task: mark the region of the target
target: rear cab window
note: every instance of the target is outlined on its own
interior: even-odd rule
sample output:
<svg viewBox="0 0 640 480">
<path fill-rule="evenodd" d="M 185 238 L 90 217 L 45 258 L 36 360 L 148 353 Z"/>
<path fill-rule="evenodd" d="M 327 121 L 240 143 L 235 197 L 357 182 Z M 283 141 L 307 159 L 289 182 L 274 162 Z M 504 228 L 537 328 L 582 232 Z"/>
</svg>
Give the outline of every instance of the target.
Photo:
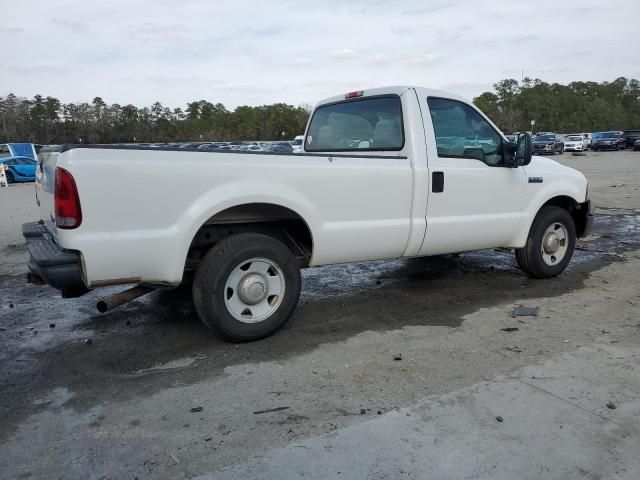
<svg viewBox="0 0 640 480">
<path fill-rule="evenodd" d="M 372 97 L 364 97 L 320 106 L 314 111 L 305 140 L 305 151 L 310 152 L 388 151 L 398 151 L 403 149 L 405 140 L 401 101 L 398 95 L 384 95 Z"/>
</svg>

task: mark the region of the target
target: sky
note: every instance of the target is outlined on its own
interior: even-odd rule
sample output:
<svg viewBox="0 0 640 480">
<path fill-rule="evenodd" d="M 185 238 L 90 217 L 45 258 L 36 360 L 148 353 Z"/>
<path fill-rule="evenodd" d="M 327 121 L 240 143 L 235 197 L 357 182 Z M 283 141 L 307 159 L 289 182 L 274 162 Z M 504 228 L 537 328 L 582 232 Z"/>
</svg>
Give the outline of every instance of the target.
<svg viewBox="0 0 640 480">
<path fill-rule="evenodd" d="M 450 91 L 472 99 L 502 79 L 526 76 L 550 82 L 611 81 L 618 77 L 640 78 L 640 0 L 538 0 L 532 1 L 502 0 L 366 0 L 265 1 L 143 0 L 75 1 L 45 0 L 0 0 L 0 55 L 2 59 L 0 97 L 12 92 L 18 96 L 51 95 L 65 102 L 89 102 L 98 95 L 108 103 L 149 105 L 158 100 L 169 107 L 183 107 L 189 101 L 204 99 L 233 108 L 239 105 L 259 105 L 283 102 L 294 105 L 309 104 L 344 92 L 388 85 L 413 85 Z"/>
</svg>

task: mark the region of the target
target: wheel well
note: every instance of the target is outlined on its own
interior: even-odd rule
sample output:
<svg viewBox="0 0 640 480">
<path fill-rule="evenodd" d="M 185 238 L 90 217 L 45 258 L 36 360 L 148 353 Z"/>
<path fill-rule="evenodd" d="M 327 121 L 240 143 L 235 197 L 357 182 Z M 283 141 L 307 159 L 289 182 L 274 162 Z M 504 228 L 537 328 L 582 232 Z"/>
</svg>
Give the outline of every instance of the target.
<svg viewBox="0 0 640 480">
<path fill-rule="evenodd" d="M 297 213 L 287 208 L 278 205 L 263 203 L 252 203 L 231 207 L 216 214 L 207 220 L 199 229 L 193 239 L 189 248 L 185 270 L 196 269 L 201 260 L 210 248 L 224 238 L 239 233 L 251 232 L 267 234 L 276 238 L 287 245 L 303 267 L 308 266 L 313 252 L 313 240 L 311 232 L 305 220 Z"/>
<path fill-rule="evenodd" d="M 584 204 L 578 203 L 576 200 L 568 196 L 557 196 L 547 201 L 541 208 L 545 206 L 556 206 L 567 210 L 574 220 L 577 237 L 582 237 L 586 229 L 587 223 L 588 207 Z"/>
</svg>

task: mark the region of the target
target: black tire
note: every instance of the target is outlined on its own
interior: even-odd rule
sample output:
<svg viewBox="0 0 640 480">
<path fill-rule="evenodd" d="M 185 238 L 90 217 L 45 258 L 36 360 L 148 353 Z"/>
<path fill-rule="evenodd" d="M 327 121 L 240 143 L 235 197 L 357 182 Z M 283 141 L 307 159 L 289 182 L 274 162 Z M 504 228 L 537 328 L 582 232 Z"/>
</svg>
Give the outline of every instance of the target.
<svg viewBox="0 0 640 480">
<path fill-rule="evenodd" d="M 288 320 L 297 306 L 301 287 L 301 279 L 299 263 L 287 246 L 273 237 L 255 233 L 244 233 L 231 236 L 219 242 L 205 256 L 196 272 L 193 283 L 193 297 L 195 308 L 202 322 L 225 340 L 235 342 L 244 342 L 264 338 L 274 333 Z M 284 280 L 284 294 L 275 310 L 264 320 L 253 323 L 247 323 L 234 317 L 226 305 L 226 282 L 230 275 L 244 262 L 263 257 L 278 266 Z"/>
<path fill-rule="evenodd" d="M 534 278 L 550 278 L 558 275 L 563 272 L 570 261 L 572 257 L 576 241 L 576 233 L 574 221 L 568 211 L 560 207 L 552 206 L 546 206 L 541 209 L 536 216 L 533 222 L 524 248 L 515 250 L 517 263 L 521 270 Z M 542 249 L 543 238 L 547 229 L 554 223 L 562 224 L 566 228 L 568 245 L 564 257 L 555 265 L 549 265 L 543 260 Z"/>
<path fill-rule="evenodd" d="M 8 170 L 6 171 L 5 172 L 5 176 L 8 184 L 11 184 L 15 182 L 15 180 L 12 172 Z"/>
</svg>

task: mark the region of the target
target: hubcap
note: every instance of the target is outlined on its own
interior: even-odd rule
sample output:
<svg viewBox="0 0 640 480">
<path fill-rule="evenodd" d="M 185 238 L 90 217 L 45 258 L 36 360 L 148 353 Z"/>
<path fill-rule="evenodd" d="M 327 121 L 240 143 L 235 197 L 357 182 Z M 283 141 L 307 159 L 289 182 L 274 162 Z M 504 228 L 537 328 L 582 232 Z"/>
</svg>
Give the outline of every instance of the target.
<svg viewBox="0 0 640 480">
<path fill-rule="evenodd" d="M 248 274 L 239 282 L 238 294 L 245 303 L 249 305 L 254 305 L 263 300 L 267 293 L 266 279 L 262 276 L 257 274 Z"/>
<path fill-rule="evenodd" d="M 231 273 L 226 281 L 224 295 L 226 307 L 231 315 L 238 320 L 245 323 L 256 323 L 268 319 L 279 307 L 285 294 L 285 280 L 283 272 L 277 264 L 271 260 L 264 258 L 254 258 L 241 262 Z"/>
<path fill-rule="evenodd" d="M 560 240 L 558 236 L 555 232 L 551 232 L 546 234 L 543 242 L 544 251 L 548 254 L 556 253 L 560 246 Z"/>
<path fill-rule="evenodd" d="M 550 266 L 554 266 L 561 262 L 565 255 L 568 249 L 569 236 L 567 228 L 562 223 L 554 222 L 548 227 L 543 236 L 541 250 L 543 261 Z"/>
</svg>

